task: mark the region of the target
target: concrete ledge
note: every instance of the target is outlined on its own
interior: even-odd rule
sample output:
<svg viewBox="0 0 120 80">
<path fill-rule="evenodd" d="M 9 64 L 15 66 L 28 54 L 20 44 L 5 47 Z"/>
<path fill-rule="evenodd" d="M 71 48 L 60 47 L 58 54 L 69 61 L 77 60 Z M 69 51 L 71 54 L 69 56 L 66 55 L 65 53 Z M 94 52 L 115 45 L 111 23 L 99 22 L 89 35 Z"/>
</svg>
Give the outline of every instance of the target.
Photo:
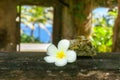
<svg viewBox="0 0 120 80">
<path fill-rule="evenodd" d="M 10 53 L 0 53 L 0 69 L 8 70 L 8 69 L 12 70 L 10 69 L 24 69 L 28 70 L 32 69 L 39 70 L 47 70 L 48 66 L 49 68 L 50 69 L 55 71 L 56 70 L 63 69 L 65 70 L 73 68 L 76 69 L 90 69 L 91 71 L 91 69 L 95 70 L 93 69 L 102 70 L 119 70 L 120 68 L 120 62 L 119 64 L 120 58 L 120 53 L 110 53 L 102 54 L 104 53 L 99 54 L 96 56 L 88 58 L 84 57 L 78 57 L 77 61 L 71 64 L 69 64 L 64 67 L 57 67 L 53 64 L 49 64 L 44 61 L 43 58 L 45 55 L 46 57 L 46 53 L 32 52 L 24 53 L 26 52 L 20 52 L 22 53 L 17 52 L 17 53 L 12 52 Z"/>
<path fill-rule="evenodd" d="M 53 64 L 49 64 L 44 61 L 43 58 L 43 57 L 47 55 L 44 53 L 37 53 L 32 52 L 24 53 L 23 52 L 19 53 L 14 52 L 10 52 L 8 53 L 0 53 L 0 80 L 8 80 L 9 77 L 9 80 L 21 80 L 21 76 L 23 76 L 27 79 L 22 79 L 23 80 L 57 80 L 73 80 L 74 77 L 74 80 L 92 80 L 90 79 L 80 79 L 81 78 L 76 76 L 84 73 L 89 73 L 89 71 L 98 71 L 107 73 L 108 72 L 113 73 L 118 76 L 120 76 L 120 57 L 120 53 L 98 54 L 97 56 L 91 57 L 87 59 L 86 58 L 78 57 L 77 61 L 71 64 L 67 64 L 66 66 L 62 67 L 57 67 Z M 91 79 L 94 80 L 99 80 L 97 79 Z M 113 79 L 109 79 L 107 80 L 111 80 Z M 80 78 L 78 79 L 76 78 Z M 102 78 L 101 80 L 103 80 Z M 114 78 L 113 80 L 115 80 Z M 32 76 L 29 76 L 30 75 Z M 15 77 L 12 77 L 13 76 Z M 17 76 L 19 77 L 16 77 Z M 120 78 L 118 79 L 119 80 Z"/>
</svg>

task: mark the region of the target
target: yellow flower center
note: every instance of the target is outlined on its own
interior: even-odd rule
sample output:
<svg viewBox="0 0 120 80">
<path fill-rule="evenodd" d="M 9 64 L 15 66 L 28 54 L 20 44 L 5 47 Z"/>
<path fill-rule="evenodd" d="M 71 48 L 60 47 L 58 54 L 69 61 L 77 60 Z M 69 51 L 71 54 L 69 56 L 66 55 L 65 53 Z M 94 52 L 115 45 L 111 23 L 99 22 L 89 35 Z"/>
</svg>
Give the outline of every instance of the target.
<svg viewBox="0 0 120 80">
<path fill-rule="evenodd" d="M 64 52 L 65 51 L 61 51 L 57 53 L 56 57 L 60 59 L 64 58 L 66 56 Z"/>
</svg>

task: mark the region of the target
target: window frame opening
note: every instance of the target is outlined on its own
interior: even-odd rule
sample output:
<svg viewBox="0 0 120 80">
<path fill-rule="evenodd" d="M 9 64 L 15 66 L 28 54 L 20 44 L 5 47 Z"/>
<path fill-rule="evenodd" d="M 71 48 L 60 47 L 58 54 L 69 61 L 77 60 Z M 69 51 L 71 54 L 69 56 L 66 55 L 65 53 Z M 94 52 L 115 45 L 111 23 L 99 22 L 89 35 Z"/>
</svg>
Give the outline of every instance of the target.
<svg viewBox="0 0 120 80">
<path fill-rule="evenodd" d="M 21 8 L 22 6 L 26 6 L 26 5 L 18 5 L 17 7 L 18 7 L 17 16 L 18 19 L 17 19 L 17 26 L 19 27 L 17 29 L 19 31 L 17 32 L 19 36 L 18 37 L 18 42 L 17 43 L 18 45 L 17 45 L 17 50 L 18 52 L 46 52 L 47 48 L 51 44 L 51 42 L 50 43 L 21 43 L 21 40 L 20 39 L 21 39 L 21 36 L 20 35 L 21 35 L 20 30 L 22 29 L 20 27 L 21 27 L 21 15 L 22 13 L 21 12 L 22 11 Z M 51 38 L 51 40 L 53 40 L 53 28 L 55 28 L 53 27 L 54 26 L 54 7 L 52 6 L 52 8 L 53 8 L 52 11 L 53 11 L 53 19 L 52 19 L 52 33 L 51 33 L 51 37 L 50 38 Z M 37 7 L 50 8 L 51 6 L 40 6 L 40 5 L 27 5 L 27 6 L 37 6 Z M 50 35 L 49 35 L 50 36 Z M 52 42 L 53 42 L 53 41 Z"/>
<path fill-rule="evenodd" d="M 112 47 L 113 43 L 112 40 L 113 34 L 113 30 L 116 18 L 117 18 L 118 12 L 118 7 L 116 6 L 112 8 L 106 7 L 98 7 L 92 10 L 92 15 L 93 13 L 92 20 L 92 29 L 93 27 L 92 34 L 92 42 L 95 47 L 96 47 L 97 53 L 103 53 L 112 52 Z M 100 35 L 100 33 L 103 35 L 99 36 L 97 35 Z M 102 47 L 101 49 L 99 48 Z M 96 19 L 96 23 L 95 21 Z"/>
</svg>

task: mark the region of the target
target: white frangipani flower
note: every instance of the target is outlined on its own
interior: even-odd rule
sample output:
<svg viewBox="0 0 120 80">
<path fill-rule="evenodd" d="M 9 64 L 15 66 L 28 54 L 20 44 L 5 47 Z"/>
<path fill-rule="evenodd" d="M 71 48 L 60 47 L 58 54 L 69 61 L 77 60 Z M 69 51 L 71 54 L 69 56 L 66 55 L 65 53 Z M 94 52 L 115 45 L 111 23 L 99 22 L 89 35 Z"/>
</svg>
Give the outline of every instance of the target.
<svg viewBox="0 0 120 80">
<path fill-rule="evenodd" d="M 55 63 L 56 66 L 63 66 L 67 64 L 67 62 L 70 63 L 75 62 L 77 57 L 76 54 L 76 52 L 72 50 L 68 50 L 69 46 L 70 46 L 70 42 L 68 40 L 65 39 L 61 40 L 58 44 L 58 50 L 55 45 L 51 44 L 48 48 L 47 51 L 47 55 L 49 56 L 44 57 L 44 60 L 49 63 Z"/>
</svg>

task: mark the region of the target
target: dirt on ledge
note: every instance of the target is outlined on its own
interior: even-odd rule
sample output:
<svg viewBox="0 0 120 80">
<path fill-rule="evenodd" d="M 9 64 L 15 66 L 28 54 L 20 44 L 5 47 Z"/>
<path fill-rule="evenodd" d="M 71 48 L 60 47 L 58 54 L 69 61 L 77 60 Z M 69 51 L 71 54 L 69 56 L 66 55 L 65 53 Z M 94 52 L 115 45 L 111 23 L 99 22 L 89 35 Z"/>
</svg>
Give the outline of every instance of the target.
<svg viewBox="0 0 120 80">
<path fill-rule="evenodd" d="M 35 70 L 31 71 L 33 70 L 28 71 L 18 70 L 12 70 L 10 71 L 0 71 L 0 80 L 120 80 L 120 74 L 119 72 L 107 71 L 93 71 L 81 72 L 81 71 L 77 73 L 73 74 L 75 73 L 70 73 L 62 71 L 56 71 L 58 72 L 52 71 L 47 70 L 49 71 L 33 71 Z"/>
</svg>

